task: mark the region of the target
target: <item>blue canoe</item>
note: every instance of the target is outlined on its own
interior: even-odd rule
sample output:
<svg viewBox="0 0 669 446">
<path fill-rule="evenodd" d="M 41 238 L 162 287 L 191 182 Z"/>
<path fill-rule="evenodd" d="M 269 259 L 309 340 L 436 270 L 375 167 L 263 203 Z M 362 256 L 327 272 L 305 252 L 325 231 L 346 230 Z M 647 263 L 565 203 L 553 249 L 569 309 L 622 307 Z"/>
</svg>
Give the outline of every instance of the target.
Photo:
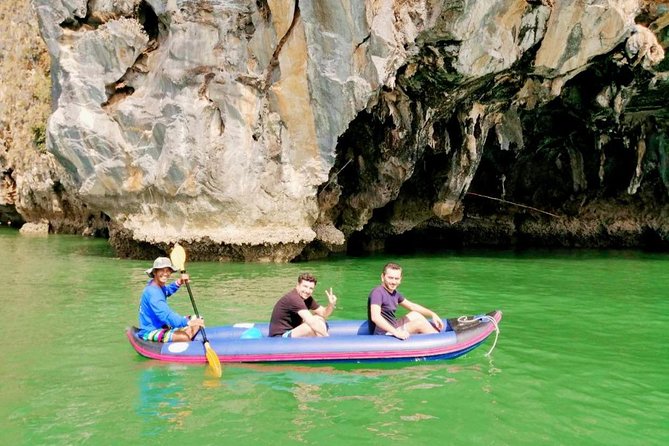
<svg viewBox="0 0 669 446">
<path fill-rule="evenodd" d="M 329 320 L 329 337 L 311 338 L 294 338 L 268 337 L 268 323 L 240 323 L 232 325 L 206 327 L 208 341 L 223 363 L 286 362 L 318 361 L 322 362 L 415 361 L 450 359 L 461 356 L 483 343 L 490 334 L 497 331 L 503 313 L 497 310 L 484 314 L 455 318 L 444 320 L 446 327 L 441 333 L 424 335 L 412 335 L 408 340 L 400 340 L 390 336 L 370 335 L 367 321 L 353 320 Z M 202 363 L 207 362 L 200 333 L 190 342 L 155 343 L 138 338 L 136 326 L 126 329 L 127 337 L 136 351 L 142 356 L 163 361 L 187 363 Z"/>
</svg>

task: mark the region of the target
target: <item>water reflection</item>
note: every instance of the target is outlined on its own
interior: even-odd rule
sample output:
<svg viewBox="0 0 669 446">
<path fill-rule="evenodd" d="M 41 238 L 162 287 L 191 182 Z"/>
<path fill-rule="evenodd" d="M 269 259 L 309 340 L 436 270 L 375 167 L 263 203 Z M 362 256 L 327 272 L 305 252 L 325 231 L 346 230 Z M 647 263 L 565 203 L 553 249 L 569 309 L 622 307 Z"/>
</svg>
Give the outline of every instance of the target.
<svg viewBox="0 0 669 446">
<path fill-rule="evenodd" d="M 464 386 L 468 388 L 470 382 L 478 382 L 479 393 L 473 399 L 494 400 L 494 375 L 499 372 L 490 361 L 490 367 L 483 366 L 478 355 L 469 363 L 463 361 L 456 363 L 445 361 L 416 363 L 324 364 L 299 365 L 291 364 L 240 364 L 228 365 L 226 386 L 237 391 L 234 399 L 245 401 L 248 393 L 255 395 L 271 395 L 272 401 L 265 404 L 281 408 L 282 421 L 275 426 L 276 434 L 297 443 L 316 443 L 323 430 L 338 431 L 337 427 L 343 424 L 357 426 L 358 431 L 338 432 L 337 444 L 348 444 L 371 435 L 387 441 L 409 441 L 407 430 L 419 429 L 425 423 L 444 421 L 444 414 L 458 406 Z M 242 413 L 257 415 L 252 406 L 236 409 Z M 443 399 L 435 399 L 435 395 L 446 395 Z M 319 440 L 329 442 L 329 438 Z"/>
<path fill-rule="evenodd" d="M 162 423 L 157 424 L 155 420 L 162 420 L 179 427 L 183 424 L 183 419 L 191 415 L 192 411 L 186 397 L 186 390 L 178 374 L 169 368 L 162 366 L 146 367 L 139 375 L 138 387 L 139 391 L 139 398 L 136 412 L 139 417 L 144 418 L 150 430 L 161 431 Z"/>
<path fill-rule="evenodd" d="M 135 410 L 136 415 L 143 420 L 142 427 L 145 435 L 153 435 L 164 431 L 166 427 L 171 430 L 183 430 L 196 409 L 201 406 L 203 401 L 214 401 L 218 390 L 224 390 L 224 381 L 214 375 L 209 367 L 205 366 L 158 363 L 154 361 L 146 361 L 138 374 L 138 398 Z"/>
</svg>

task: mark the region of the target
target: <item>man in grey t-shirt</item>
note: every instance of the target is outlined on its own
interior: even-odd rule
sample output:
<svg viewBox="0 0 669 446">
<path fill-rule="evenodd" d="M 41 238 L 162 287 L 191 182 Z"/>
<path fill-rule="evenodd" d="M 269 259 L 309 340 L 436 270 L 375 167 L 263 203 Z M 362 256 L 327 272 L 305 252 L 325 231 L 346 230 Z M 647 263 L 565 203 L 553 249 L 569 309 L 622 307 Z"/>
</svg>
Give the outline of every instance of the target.
<svg viewBox="0 0 669 446">
<path fill-rule="evenodd" d="M 368 320 L 371 334 L 387 334 L 403 340 L 416 333 L 437 333 L 445 328 L 443 322 L 435 312 L 418 304 L 412 302 L 405 298 L 397 289 L 401 282 L 402 276 L 402 269 L 397 263 L 389 263 L 384 266 L 381 276 L 382 284 L 371 290 L 368 300 Z M 398 305 L 407 309 L 410 312 L 398 320 L 394 314 Z M 429 316 L 432 320 L 432 324 L 425 318 Z"/>
</svg>

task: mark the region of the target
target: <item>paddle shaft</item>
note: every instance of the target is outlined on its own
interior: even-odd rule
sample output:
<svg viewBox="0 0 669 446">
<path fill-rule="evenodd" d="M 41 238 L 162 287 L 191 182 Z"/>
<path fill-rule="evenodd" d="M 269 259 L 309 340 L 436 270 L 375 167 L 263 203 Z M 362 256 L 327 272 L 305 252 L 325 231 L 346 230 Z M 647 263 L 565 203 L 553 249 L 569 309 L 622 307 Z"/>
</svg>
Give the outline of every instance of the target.
<svg viewBox="0 0 669 446">
<path fill-rule="evenodd" d="M 196 316 L 198 319 L 200 316 L 189 284 L 187 281 L 185 282 L 191 303 Z M 200 330 L 202 332 L 203 342 L 208 343 L 206 332 L 204 327 L 201 327 Z M 181 273 L 184 274 L 187 272 L 185 270 L 181 270 Z"/>
</svg>

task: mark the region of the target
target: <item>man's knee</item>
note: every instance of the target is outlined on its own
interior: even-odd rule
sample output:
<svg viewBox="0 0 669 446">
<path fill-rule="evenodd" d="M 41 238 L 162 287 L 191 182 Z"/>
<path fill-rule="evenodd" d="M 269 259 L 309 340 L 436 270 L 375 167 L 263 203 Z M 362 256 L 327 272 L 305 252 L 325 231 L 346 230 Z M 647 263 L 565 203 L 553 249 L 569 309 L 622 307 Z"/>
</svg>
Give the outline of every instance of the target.
<svg viewBox="0 0 669 446">
<path fill-rule="evenodd" d="M 426 318 L 420 313 L 416 311 L 411 311 L 405 315 L 405 318 L 410 322 L 426 320 Z"/>
<path fill-rule="evenodd" d="M 187 326 L 183 330 L 175 332 L 173 340 L 183 342 L 191 341 L 196 335 L 199 331 L 199 327 L 191 326 Z"/>
<path fill-rule="evenodd" d="M 415 313 L 419 315 L 412 318 L 407 318 L 408 322 L 404 326 L 407 331 L 413 334 L 418 333 L 434 333 L 438 331 L 421 313 Z"/>
<path fill-rule="evenodd" d="M 319 325 L 321 325 L 322 330 L 326 332 L 329 330 L 329 325 L 327 321 L 324 317 L 320 316 L 316 315 L 318 316 L 314 316 L 318 319 L 319 323 Z"/>
</svg>

